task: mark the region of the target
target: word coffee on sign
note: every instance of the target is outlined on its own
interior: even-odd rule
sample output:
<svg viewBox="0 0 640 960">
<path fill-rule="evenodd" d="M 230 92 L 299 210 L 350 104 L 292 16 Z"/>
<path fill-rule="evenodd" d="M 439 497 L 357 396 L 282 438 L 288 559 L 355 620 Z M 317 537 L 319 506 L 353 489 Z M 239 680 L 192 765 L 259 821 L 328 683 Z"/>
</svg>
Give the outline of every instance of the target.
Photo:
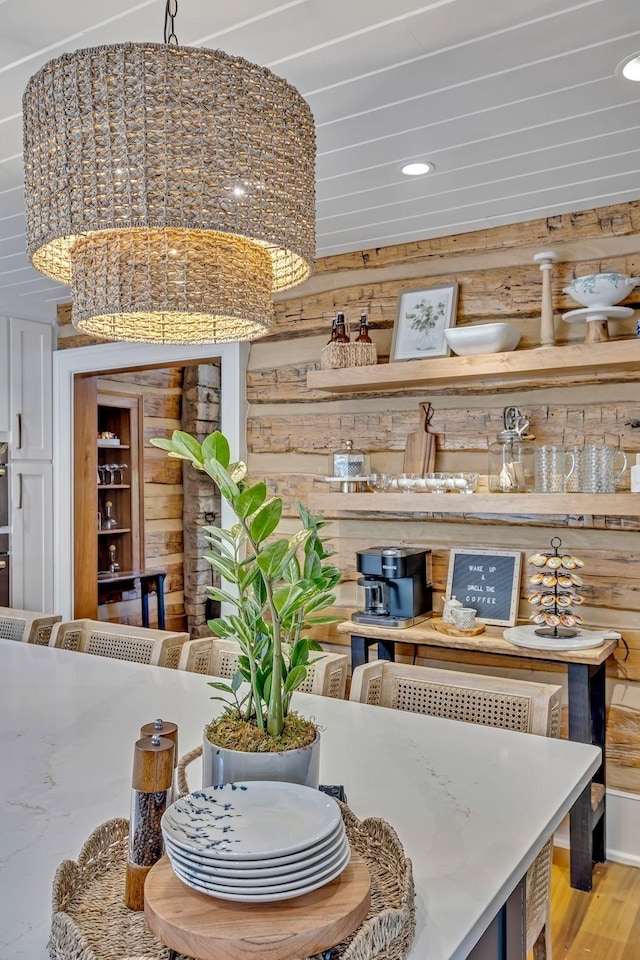
<svg viewBox="0 0 640 960">
<path fill-rule="evenodd" d="M 502 625 L 513 625 L 516 621 L 520 579 L 521 555 L 519 551 L 489 551 L 452 549 L 447 584 L 447 596 L 454 596 L 466 606 L 474 608 L 481 622 Z"/>
</svg>

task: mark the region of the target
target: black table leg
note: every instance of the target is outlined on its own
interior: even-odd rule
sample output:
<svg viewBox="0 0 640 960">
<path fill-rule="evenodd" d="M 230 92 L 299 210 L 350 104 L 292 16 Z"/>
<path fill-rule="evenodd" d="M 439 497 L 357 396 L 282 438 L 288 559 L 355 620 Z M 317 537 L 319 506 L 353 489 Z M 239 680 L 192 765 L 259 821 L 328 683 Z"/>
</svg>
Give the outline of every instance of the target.
<svg viewBox="0 0 640 960">
<path fill-rule="evenodd" d="M 378 659 L 393 662 L 395 661 L 395 641 L 382 640 L 378 642 Z"/>
<path fill-rule="evenodd" d="M 603 755 L 603 762 L 593 778 L 594 782 L 604 784 L 605 716 L 605 686 L 606 668 L 604 663 L 594 667 L 586 664 L 568 663 L 569 739 L 580 742 L 591 743 L 601 748 Z M 588 785 L 575 803 L 570 813 L 570 836 L 571 886 L 588 892 L 592 887 L 592 870 L 593 860 L 605 860 L 605 801 L 603 797 L 596 811 L 593 810 L 591 784 Z"/>
<path fill-rule="evenodd" d="M 157 602 L 157 609 L 158 629 L 163 630 L 165 629 L 165 618 L 164 595 L 164 586 L 165 574 L 157 574 L 155 580 Z"/>
<path fill-rule="evenodd" d="M 140 584 L 141 592 L 141 606 L 142 626 L 148 628 L 149 626 L 149 602 L 148 598 L 149 594 L 149 589 L 148 580 L 145 578 L 141 578 Z"/>
<path fill-rule="evenodd" d="M 351 662 L 352 670 L 368 662 L 369 658 L 369 648 L 374 641 L 372 641 L 362 636 L 351 635 Z"/>
<path fill-rule="evenodd" d="M 526 900 L 525 879 L 522 879 L 476 945 L 468 955 L 468 960 L 525 960 L 526 954 L 526 927 L 525 906 Z"/>
<path fill-rule="evenodd" d="M 369 648 L 373 645 L 377 643 L 378 649 L 378 660 L 395 661 L 395 641 L 383 640 L 378 641 L 374 639 L 362 636 L 351 635 L 351 663 L 352 671 L 357 667 L 369 662 Z"/>
</svg>

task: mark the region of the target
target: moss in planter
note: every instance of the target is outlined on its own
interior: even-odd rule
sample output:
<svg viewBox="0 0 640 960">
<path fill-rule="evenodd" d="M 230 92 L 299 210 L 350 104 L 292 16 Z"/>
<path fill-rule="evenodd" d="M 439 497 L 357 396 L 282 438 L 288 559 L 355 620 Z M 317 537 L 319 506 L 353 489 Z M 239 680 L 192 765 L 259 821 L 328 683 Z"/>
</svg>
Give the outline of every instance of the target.
<svg viewBox="0 0 640 960">
<path fill-rule="evenodd" d="M 226 714 L 210 723 L 205 730 L 206 736 L 212 744 L 229 749 L 247 752 L 279 752 L 306 747 L 314 741 L 317 734 L 316 726 L 311 722 L 293 713 L 287 715 L 284 721 L 284 728 L 280 736 L 271 736 L 264 731 L 259 729 L 255 721 L 248 721 Z"/>
</svg>

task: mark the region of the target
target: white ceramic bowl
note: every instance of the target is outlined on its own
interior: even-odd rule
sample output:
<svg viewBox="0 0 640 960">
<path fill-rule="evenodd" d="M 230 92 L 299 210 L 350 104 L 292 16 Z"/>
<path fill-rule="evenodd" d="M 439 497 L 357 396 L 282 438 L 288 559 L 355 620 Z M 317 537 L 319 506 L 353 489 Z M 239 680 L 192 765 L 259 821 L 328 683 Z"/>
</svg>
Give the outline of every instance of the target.
<svg viewBox="0 0 640 960">
<path fill-rule="evenodd" d="M 603 273 L 576 278 L 563 291 L 578 303 L 586 307 L 595 306 L 612 306 L 622 301 L 640 281 L 640 277 L 632 277 L 615 273 Z"/>
<path fill-rule="evenodd" d="M 444 337 L 455 354 L 462 356 L 513 351 L 518 344 L 521 336 L 520 332 L 511 324 L 503 322 L 452 328 L 444 330 Z"/>
</svg>

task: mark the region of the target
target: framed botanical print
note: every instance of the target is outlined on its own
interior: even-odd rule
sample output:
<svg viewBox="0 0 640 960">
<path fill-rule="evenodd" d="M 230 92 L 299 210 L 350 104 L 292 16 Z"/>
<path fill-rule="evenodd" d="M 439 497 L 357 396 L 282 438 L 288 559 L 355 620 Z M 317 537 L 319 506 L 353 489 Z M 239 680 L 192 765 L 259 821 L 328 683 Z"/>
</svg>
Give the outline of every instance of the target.
<svg viewBox="0 0 640 960">
<path fill-rule="evenodd" d="M 449 285 L 402 291 L 399 296 L 397 318 L 394 326 L 390 361 L 449 356 L 450 350 L 444 336 L 444 330 L 455 324 L 458 288 L 457 282 Z"/>
</svg>

